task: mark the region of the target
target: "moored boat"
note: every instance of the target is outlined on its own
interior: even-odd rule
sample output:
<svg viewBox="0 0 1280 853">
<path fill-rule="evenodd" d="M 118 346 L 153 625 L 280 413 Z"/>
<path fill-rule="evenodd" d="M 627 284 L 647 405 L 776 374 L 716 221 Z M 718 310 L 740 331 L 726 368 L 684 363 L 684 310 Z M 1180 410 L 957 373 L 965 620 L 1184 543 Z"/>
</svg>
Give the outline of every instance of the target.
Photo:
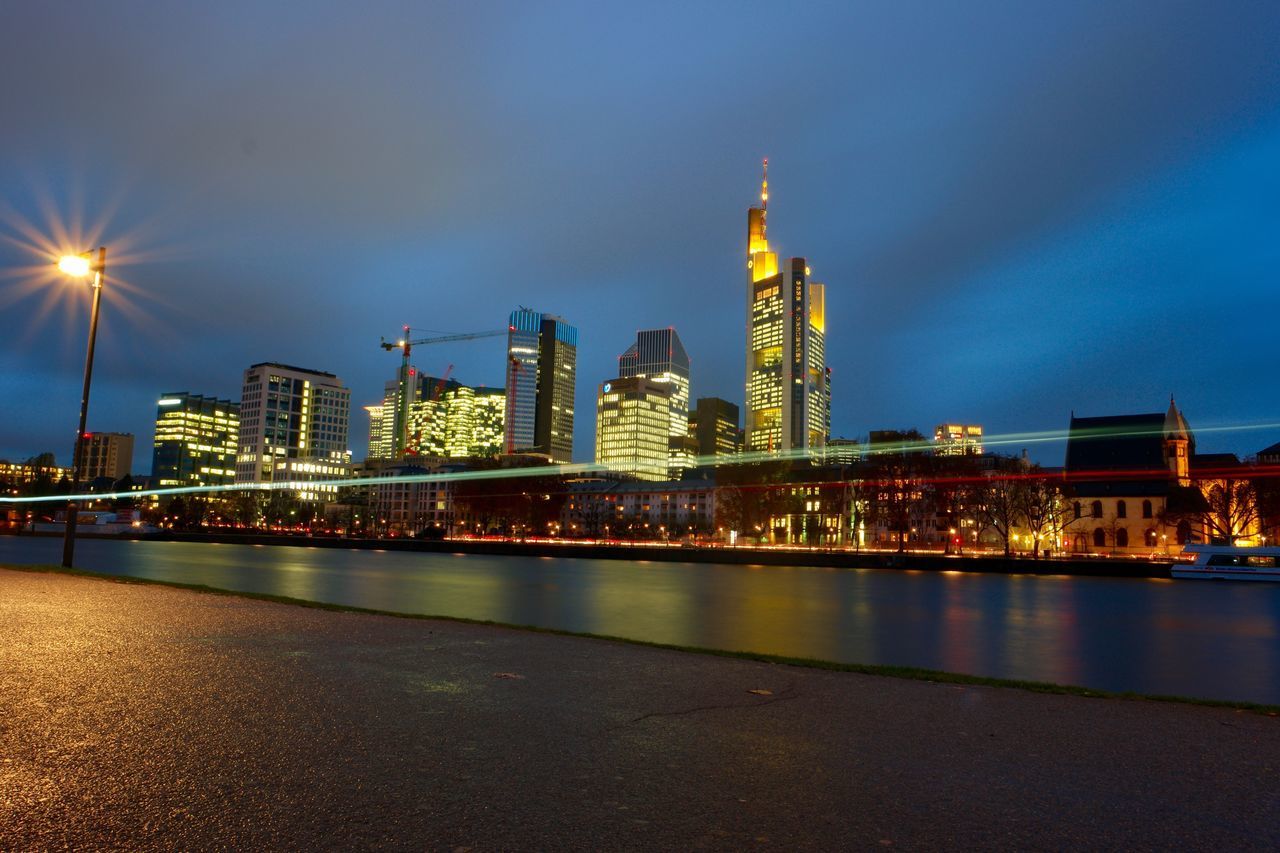
<svg viewBox="0 0 1280 853">
<path fill-rule="evenodd" d="M 1204 579 L 1270 581 L 1280 581 L 1280 547 L 1257 547 L 1214 545 L 1187 545 L 1171 569 L 1171 577 L 1181 579 Z"/>
</svg>

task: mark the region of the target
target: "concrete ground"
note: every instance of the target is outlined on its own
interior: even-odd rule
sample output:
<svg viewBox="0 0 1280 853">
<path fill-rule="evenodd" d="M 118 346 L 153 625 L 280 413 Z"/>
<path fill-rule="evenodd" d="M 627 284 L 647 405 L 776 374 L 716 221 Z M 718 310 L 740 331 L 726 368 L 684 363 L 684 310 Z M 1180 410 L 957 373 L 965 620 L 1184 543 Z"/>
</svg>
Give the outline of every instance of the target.
<svg viewBox="0 0 1280 853">
<path fill-rule="evenodd" d="M 1280 847 L 1280 720 L 1256 714 L 1186 705 L 1048 695 L 814 670 L 492 627 L 326 611 L 181 590 L 47 574 L 0 571 L 0 849 L 103 848 L 148 849 L 374 847 L 439 850 L 1016 848 L 1235 849 Z"/>
</svg>

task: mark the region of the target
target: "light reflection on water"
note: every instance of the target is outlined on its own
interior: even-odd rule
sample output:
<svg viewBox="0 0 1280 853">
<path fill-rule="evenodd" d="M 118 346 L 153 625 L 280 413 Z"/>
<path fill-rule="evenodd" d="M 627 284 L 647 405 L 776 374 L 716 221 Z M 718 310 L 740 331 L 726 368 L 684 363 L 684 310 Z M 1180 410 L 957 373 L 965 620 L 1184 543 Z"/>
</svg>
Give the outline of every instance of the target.
<svg viewBox="0 0 1280 853">
<path fill-rule="evenodd" d="M 1280 584 L 1223 583 L 774 567 L 345 550 L 338 549 L 84 540 L 77 544 L 78 565 L 91 570 L 401 612 L 464 617 L 620 636 L 651 641 L 860 663 L 904 665 L 1000 677 L 1078 684 L 1102 689 L 1280 703 Z M 57 563 L 62 545 L 59 539 L 0 536 L 0 563 Z"/>
</svg>

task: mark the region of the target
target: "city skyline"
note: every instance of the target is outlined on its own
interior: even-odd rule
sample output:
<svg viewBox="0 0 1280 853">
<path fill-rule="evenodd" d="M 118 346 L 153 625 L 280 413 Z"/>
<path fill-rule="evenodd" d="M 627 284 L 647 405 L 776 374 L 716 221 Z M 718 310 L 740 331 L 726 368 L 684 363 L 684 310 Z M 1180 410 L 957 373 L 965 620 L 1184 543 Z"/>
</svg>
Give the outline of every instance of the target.
<svg viewBox="0 0 1280 853">
<path fill-rule="evenodd" d="M 770 156 L 784 256 L 803 252 L 826 283 L 834 378 L 833 437 L 908 426 L 926 431 L 945 417 L 983 424 L 988 434 L 1064 429 L 1072 409 L 1083 415 L 1155 410 L 1171 391 L 1196 423 L 1254 423 L 1271 419 L 1267 398 L 1257 392 L 1267 352 L 1256 327 L 1273 303 L 1280 72 L 1265 37 L 1280 15 L 1270 4 L 1240 4 L 1229 25 L 1204 8 L 1169 6 L 1157 21 L 1140 8 L 1085 5 L 1030 12 L 868 9 L 851 37 L 847 12 L 808 9 L 770 19 L 780 38 L 806 33 L 811 66 L 801 73 L 778 63 L 762 75 L 763 94 L 739 84 L 743 24 L 695 9 L 676 27 L 660 12 L 639 13 L 626 29 L 561 10 L 514 18 L 490 38 L 471 33 L 466 12 L 446 13 L 433 30 L 385 13 L 370 16 L 368 33 L 347 35 L 336 17 L 294 26 L 289 44 L 265 36 L 219 74 L 194 83 L 183 57 L 170 57 L 173 75 L 136 75 L 164 42 L 201 46 L 213 57 L 240 34 L 195 26 L 181 10 L 156 14 L 156 26 L 184 37 L 118 38 L 56 59 L 15 38 L 4 55 L 31 83 L 0 95 L 14 130 L 1 141 L 3 198 L 1 266 L 18 271 L 36 264 L 28 245 L 53 222 L 122 249 L 109 277 L 128 286 L 108 295 L 89 430 L 135 433 L 135 468 L 143 468 L 156 397 L 171 387 L 234 399 L 241 365 L 267 358 L 339 373 L 353 390 L 353 408 L 373 403 L 394 366 L 375 336 L 418 322 L 447 332 L 486 329 L 521 302 L 562 315 L 582 331 L 577 399 L 587 401 L 624 333 L 670 325 L 680 328 L 695 367 L 691 393 L 741 403 L 741 208 L 751 203 L 759 157 Z M 0 456 L 70 455 L 85 315 L 10 277 L 0 322 L 0 393 L 44 402 L 6 415 Z M 281 87 L 252 91 L 279 50 L 348 116 L 346 137 L 310 133 L 308 99 L 286 104 Z M 569 72 L 602 51 L 638 51 L 674 32 L 664 51 L 698 51 L 706 64 L 656 76 L 616 66 L 597 82 Z M 435 353 L 420 368 L 436 375 L 449 363 L 467 384 L 502 385 L 499 344 L 479 341 Z M 10 31 L 93 32 L 106 12 L 21 8 Z M 393 99 L 367 97 L 394 72 L 431 96 L 422 119 L 402 115 Z M 460 80 L 443 92 L 417 84 L 444 78 L 416 41 L 387 34 L 431 30 Z M 522 64 L 527 36 L 566 37 L 581 45 L 559 65 Z M 799 104 L 807 133 L 757 120 L 747 103 Z M 103 114 L 75 94 L 87 79 L 137 93 Z M 365 72 L 349 83 L 307 59 L 337 44 Z M 1226 436 L 1215 448 L 1247 454 L 1276 441 L 1275 431 Z M 594 419 L 577 417 L 573 458 L 590 459 Z M 512 149 L 492 129 L 523 121 L 534 144 Z M 1196 339 L 1238 340 L 1238 355 L 1198 351 Z M 461 147 L 429 119 L 451 105 Z M 86 114 L 47 115 L 48 102 L 84 104 Z M 363 458 L 363 429 L 352 429 L 353 457 Z M 1040 457 L 1060 463 L 1062 443 Z M 915 61 L 906 75 L 894 50 Z"/>
</svg>

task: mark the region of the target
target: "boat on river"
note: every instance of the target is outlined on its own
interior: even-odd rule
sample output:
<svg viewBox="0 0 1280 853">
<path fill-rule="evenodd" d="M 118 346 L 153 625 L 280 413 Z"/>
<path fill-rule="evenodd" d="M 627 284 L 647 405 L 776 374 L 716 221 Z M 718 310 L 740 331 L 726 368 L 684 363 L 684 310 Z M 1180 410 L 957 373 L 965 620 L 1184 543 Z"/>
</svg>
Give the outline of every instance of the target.
<svg viewBox="0 0 1280 853">
<path fill-rule="evenodd" d="M 1176 579 L 1208 579 L 1225 580 L 1280 581 L 1280 547 L 1256 547 L 1213 545 L 1187 545 L 1171 569 L 1171 576 Z"/>
</svg>

